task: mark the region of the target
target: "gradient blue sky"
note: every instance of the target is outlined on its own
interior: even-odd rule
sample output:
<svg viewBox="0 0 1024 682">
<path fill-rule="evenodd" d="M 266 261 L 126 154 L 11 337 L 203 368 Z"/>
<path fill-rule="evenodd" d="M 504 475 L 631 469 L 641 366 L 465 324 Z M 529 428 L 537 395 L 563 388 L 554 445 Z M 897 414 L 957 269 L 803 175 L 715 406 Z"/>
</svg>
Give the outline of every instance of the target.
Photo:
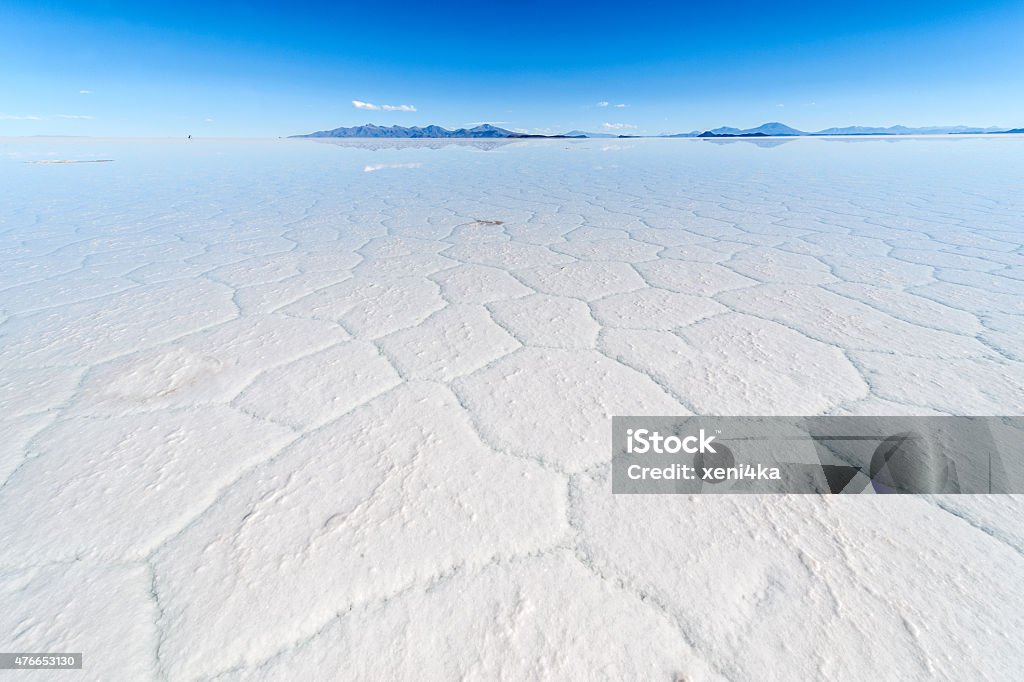
<svg viewBox="0 0 1024 682">
<path fill-rule="evenodd" d="M 1024 2 L 995 0 L 831 3 L 810 2 L 654 3 L 643 0 L 604 5 L 589 2 L 541 3 L 334 3 L 198 2 L 160 3 L 107 1 L 27 2 L 0 0 L 0 134 L 277 136 L 363 123 L 462 126 L 484 121 L 533 132 L 562 132 L 573 129 L 634 133 L 679 132 L 725 125 L 748 127 L 775 119 L 809 131 L 836 125 L 947 124 L 1024 126 Z M 410 105 L 415 111 L 366 110 L 353 107 L 353 100 L 379 105 Z"/>
</svg>

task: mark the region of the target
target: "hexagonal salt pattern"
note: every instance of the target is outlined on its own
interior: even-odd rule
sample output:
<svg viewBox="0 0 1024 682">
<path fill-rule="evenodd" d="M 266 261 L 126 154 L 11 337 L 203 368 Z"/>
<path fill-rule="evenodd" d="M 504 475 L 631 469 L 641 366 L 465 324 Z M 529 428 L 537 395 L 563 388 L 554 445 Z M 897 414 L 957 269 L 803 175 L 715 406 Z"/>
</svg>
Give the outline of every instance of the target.
<svg viewBox="0 0 1024 682">
<path fill-rule="evenodd" d="M 613 497 L 607 475 L 613 414 L 1019 414 L 1024 412 L 1024 138 L 792 141 L 777 145 L 674 140 L 336 144 L 307 141 L 152 143 L 93 140 L 0 140 L 0 651 L 81 650 L 89 680 L 469 679 L 562 680 L 1018 679 L 1024 656 L 1015 635 L 1024 629 L 1024 539 L 1019 498 Z M 18 162 L 53 149 L 64 155 L 115 159 L 109 164 L 35 165 Z"/>
</svg>

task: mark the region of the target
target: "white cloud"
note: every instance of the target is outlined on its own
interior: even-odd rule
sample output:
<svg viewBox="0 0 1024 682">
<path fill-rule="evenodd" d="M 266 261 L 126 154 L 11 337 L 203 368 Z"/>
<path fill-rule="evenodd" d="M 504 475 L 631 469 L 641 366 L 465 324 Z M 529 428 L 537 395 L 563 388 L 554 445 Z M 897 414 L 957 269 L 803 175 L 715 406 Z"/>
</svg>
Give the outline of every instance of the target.
<svg viewBox="0 0 1024 682">
<path fill-rule="evenodd" d="M 519 127 L 511 128 L 509 130 L 515 133 L 535 135 L 554 135 L 560 132 L 564 132 L 564 129 L 557 129 L 549 127 L 535 127 L 531 128 Z"/>
<path fill-rule="evenodd" d="M 389 111 L 413 112 L 417 111 L 416 107 L 412 105 L 388 105 L 390 104 L 379 105 L 367 102 L 357 100 L 353 100 L 352 105 L 358 109 L 380 111 Z"/>
<path fill-rule="evenodd" d="M 609 106 L 609 102 L 605 101 L 599 101 L 601 102 L 597 102 L 595 106 L 600 107 L 607 107 Z"/>
<path fill-rule="evenodd" d="M 602 124 L 602 127 L 608 130 L 614 130 L 635 129 L 638 127 L 632 124 L 624 123 L 606 123 L 608 122 Z"/>
<path fill-rule="evenodd" d="M 0 113 L 0 120 L 9 120 L 36 121 L 56 119 L 69 120 L 91 120 L 95 118 L 90 115 L 82 115 L 62 114 L 42 116 L 32 115 L 16 115 Z"/>
<path fill-rule="evenodd" d="M 212 118 L 207 118 L 206 117 L 205 122 L 209 123 L 213 123 L 214 121 L 214 119 Z"/>
<path fill-rule="evenodd" d="M 79 90 L 79 94 L 84 95 L 88 95 L 93 94 L 93 90 L 81 89 L 83 90 Z"/>
<path fill-rule="evenodd" d="M 616 108 L 626 108 L 628 105 L 624 103 L 620 103 L 615 105 Z"/>
</svg>

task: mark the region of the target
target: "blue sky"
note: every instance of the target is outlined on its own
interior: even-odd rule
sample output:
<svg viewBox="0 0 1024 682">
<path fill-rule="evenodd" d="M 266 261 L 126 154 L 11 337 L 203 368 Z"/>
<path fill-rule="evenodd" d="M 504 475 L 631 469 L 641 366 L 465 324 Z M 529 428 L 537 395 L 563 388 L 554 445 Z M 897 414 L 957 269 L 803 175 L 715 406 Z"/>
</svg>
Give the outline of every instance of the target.
<svg viewBox="0 0 1024 682">
<path fill-rule="evenodd" d="M 360 123 L 461 126 L 485 121 L 533 132 L 563 132 L 572 128 L 637 134 L 701 130 L 722 125 L 749 127 L 775 119 L 809 131 L 836 125 L 1024 125 L 1024 2 L 976 1 L 821 3 L 796 2 L 656 3 L 639 0 L 611 5 L 578 2 L 552 3 L 344 3 L 186 2 L 157 4 L 118 1 L 26 2 L 0 0 L 0 134 L 278 136 Z"/>
</svg>

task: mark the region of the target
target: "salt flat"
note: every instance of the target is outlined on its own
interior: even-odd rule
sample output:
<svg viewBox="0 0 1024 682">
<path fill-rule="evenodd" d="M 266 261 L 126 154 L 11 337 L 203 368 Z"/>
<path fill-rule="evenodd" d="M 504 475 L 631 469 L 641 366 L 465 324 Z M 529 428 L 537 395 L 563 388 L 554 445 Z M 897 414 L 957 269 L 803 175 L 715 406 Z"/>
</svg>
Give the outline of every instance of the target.
<svg viewBox="0 0 1024 682">
<path fill-rule="evenodd" d="M 1024 414 L 1024 137 L 891 139 L 372 142 L 0 139 L 0 651 L 83 651 L 87 680 L 302 679 L 607 679 L 611 680 L 1018 679 L 1024 666 L 1024 501 L 1019 497 L 612 496 L 609 478 L 610 417 L 625 414 Z M 111 162 L 36 164 L 49 159 Z"/>
</svg>

